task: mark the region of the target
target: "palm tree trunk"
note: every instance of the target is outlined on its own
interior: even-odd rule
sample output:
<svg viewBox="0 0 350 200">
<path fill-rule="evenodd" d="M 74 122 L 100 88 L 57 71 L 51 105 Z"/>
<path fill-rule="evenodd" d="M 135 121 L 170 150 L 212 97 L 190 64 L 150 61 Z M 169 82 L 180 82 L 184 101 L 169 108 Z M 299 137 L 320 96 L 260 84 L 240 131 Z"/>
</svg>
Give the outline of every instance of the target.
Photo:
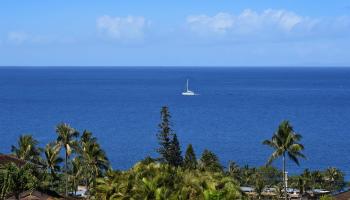
<svg viewBox="0 0 350 200">
<path fill-rule="evenodd" d="M 86 193 L 89 194 L 89 189 L 88 178 L 85 178 L 85 179 Z M 89 196 L 87 196 L 87 199 L 89 199 Z"/>
<path fill-rule="evenodd" d="M 67 174 L 68 167 L 67 166 L 68 154 L 66 149 L 65 162 L 65 170 L 66 182 L 65 187 L 66 185 L 65 190 L 66 198 L 68 195 L 68 172 Z"/>
<path fill-rule="evenodd" d="M 0 199 L 4 199 L 5 198 L 7 183 L 8 185 L 7 181 L 7 177 L 6 177 L 1 189 Z"/>
<path fill-rule="evenodd" d="M 284 192 L 285 200 L 289 199 L 287 197 L 287 191 L 286 176 L 286 165 L 285 154 L 283 154 L 283 178 Z"/>
</svg>

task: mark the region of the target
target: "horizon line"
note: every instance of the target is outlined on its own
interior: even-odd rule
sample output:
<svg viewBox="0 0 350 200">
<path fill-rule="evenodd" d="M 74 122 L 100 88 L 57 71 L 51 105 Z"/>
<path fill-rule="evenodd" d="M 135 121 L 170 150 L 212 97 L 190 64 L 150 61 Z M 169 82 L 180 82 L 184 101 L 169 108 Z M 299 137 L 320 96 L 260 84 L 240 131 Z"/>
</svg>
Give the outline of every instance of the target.
<svg viewBox="0 0 350 200">
<path fill-rule="evenodd" d="M 268 68 L 349 68 L 350 66 L 350 65 L 240 65 L 242 66 L 236 65 L 0 65 L 0 68 L 261 68 L 259 67 Z"/>
</svg>

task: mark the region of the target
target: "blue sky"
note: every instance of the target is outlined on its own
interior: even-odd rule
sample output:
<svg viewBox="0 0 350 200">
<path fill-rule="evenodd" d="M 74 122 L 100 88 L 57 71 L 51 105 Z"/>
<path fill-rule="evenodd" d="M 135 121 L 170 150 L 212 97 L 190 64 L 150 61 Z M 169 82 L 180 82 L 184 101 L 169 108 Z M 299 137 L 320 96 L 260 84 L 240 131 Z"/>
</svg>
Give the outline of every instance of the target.
<svg viewBox="0 0 350 200">
<path fill-rule="evenodd" d="M 297 0 L 182 0 L 172 1 L 150 0 L 128 1 L 114 0 L 92 1 L 76 0 L 72 1 L 58 0 L 47 1 L 39 0 L 2 0 L 0 6 L 0 66 L 7 66 L 169 66 L 350 66 L 350 0 L 340 0 L 331 1 L 321 0 L 315 1 Z"/>
</svg>

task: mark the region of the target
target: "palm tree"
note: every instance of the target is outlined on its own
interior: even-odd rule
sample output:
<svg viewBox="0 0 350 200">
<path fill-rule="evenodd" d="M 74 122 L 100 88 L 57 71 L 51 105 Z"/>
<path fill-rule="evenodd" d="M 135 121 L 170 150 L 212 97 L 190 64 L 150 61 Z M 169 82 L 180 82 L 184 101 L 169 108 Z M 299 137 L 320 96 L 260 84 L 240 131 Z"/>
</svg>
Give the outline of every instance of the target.
<svg viewBox="0 0 350 200">
<path fill-rule="evenodd" d="M 244 186 L 248 186 L 253 185 L 255 180 L 254 178 L 254 174 L 258 173 L 257 172 L 256 168 L 252 167 L 254 168 L 250 168 L 248 167 L 250 166 L 246 165 L 239 171 L 241 171 L 240 174 L 240 184 Z"/>
<path fill-rule="evenodd" d="M 118 177 L 115 172 L 109 171 L 108 171 L 105 177 L 96 179 L 95 195 L 96 199 L 106 200 L 119 199 L 129 199 L 127 194 L 124 194 L 123 191 L 126 187 L 121 183 L 125 183 L 125 180 L 121 181 L 118 181 Z"/>
<path fill-rule="evenodd" d="M 313 186 L 312 179 L 312 175 L 309 169 L 305 169 L 301 175 L 301 176 L 305 183 L 304 182 L 305 186 L 305 191 L 308 190 L 310 190 Z"/>
<path fill-rule="evenodd" d="M 318 188 L 322 188 L 324 184 L 323 185 L 324 181 L 324 178 L 322 172 L 318 170 L 314 170 L 316 171 L 312 171 L 311 174 L 312 185 L 313 189 Z"/>
<path fill-rule="evenodd" d="M 76 193 L 78 188 L 79 182 L 81 179 L 82 174 L 83 170 L 83 167 L 81 163 L 82 161 L 77 157 L 72 160 L 69 171 L 69 175 L 71 186 L 74 192 L 75 195 Z"/>
<path fill-rule="evenodd" d="M 343 189 L 343 188 L 345 184 L 344 179 L 344 175 L 339 169 L 332 167 L 328 167 L 325 172 L 324 177 L 327 187 L 327 189 L 333 192 L 339 190 Z"/>
<path fill-rule="evenodd" d="M 263 179 L 260 174 L 257 174 L 254 176 L 255 180 L 255 191 L 259 200 L 262 199 L 264 190 L 266 185 L 264 180 Z"/>
<path fill-rule="evenodd" d="M 57 144 L 59 147 L 63 147 L 65 150 L 65 170 L 66 183 L 65 193 L 67 197 L 68 195 L 68 159 L 72 152 L 72 149 L 77 147 L 77 143 L 75 139 L 79 136 L 79 134 L 75 129 L 71 127 L 68 124 L 62 123 L 56 126 L 56 132 L 58 135 L 57 140 Z"/>
<path fill-rule="evenodd" d="M 283 121 L 279 126 L 277 132 L 272 136 L 271 140 L 266 140 L 262 143 L 271 147 L 275 150 L 274 151 L 268 160 L 267 165 L 271 164 L 273 160 L 277 159 L 278 157 L 282 156 L 283 160 L 283 177 L 284 187 L 285 199 L 287 199 L 287 193 L 286 172 L 286 155 L 294 162 L 299 166 L 299 162 L 298 157 L 305 158 L 305 156 L 300 152 L 304 149 L 303 145 L 299 143 L 302 137 L 301 135 L 294 132 L 293 128 L 288 121 Z"/>
<path fill-rule="evenodd" d="M 6 196 L 11 192 L 11 188 L 13 185 L 13 183 L 11 175 L 10 167 L 8 166 L 7 166 L 3 168 L 5 169 L 0 169 L 0 199 L 5 199 Z"/>
<path fill-rule="evenodd" d="M 93 143 L 95 144 L 91 144 L 82 157 L 85 163 L 86 169 L 89 169 L 88 174 L 89 179 L 88 184 L 88 188 L 89 190 L 91 184 L 94 185 L 96 178 L 101 176 L 103 172 L 107 170 L 109 167 L 109 162 L 106 156 L 104 151 L 98 146 L 100 145 Z"/>
<path fill-rule="evenodd" d="M 105 153 L 100 147 L 101 146 L 97 143 L 97 139 L 94 137 L 92 137 L 92 133 L 87 131 L 84 131 L 81 137 L 80 144 L 80 157 L 82 161 L 82 165 L 84 165 L 86 170 L 87 176 L 85 177 L 89 180 L 87 182 L 86 180 L 88 190 L 90 187 L 91 182 L 94 183 L 97 177 L 101 176 L 103 172 L 107 170 L 109 167 L 109 162 L 107 157 Z"/>
<path fill-rule="evenodd" d="M 203 187 L 202 180 L 200 180 L 197 176 L 197 171 L 186 171 L 184 172 L 180 172 L 182 173 L 178 175 L 183 179 L 181 184 L 181 188 L 178 195 L 180 197 L 177 199 L 202 199 L 204 198 L 203 193 L 204 192 Z"/>
<path fill-rule="evenodd" d="M 18 158 L 23 160 L 27 161 L 37 164 L 41 163 L 40 162 L 40 155 L 42 151 L 43 150 L 38 147 L 37 148 L 38 142 L 38 141 L 33 138 L 32 135 L 21 135 L 19 138 L 18 143 L 18 147 L 12 145 L 11 150 L 14 155 Z"/>
<path fill-rule="evenodd" d="M 284 188 L 283 184 L 280 183 L 278 184 L 273 187 L 275 190 L 275 196 L 272 198 L 275 200 L 280 200 L 280 199 L 283 195 L 283 186 Z"/>
<path fill-rule="evenodd" d="M 161 191 L 158 187 L 158 184 L 156 179 L 150 180 L 143 178 L 142 181 L 143 190 L 141 190 L 143 195 L 144 195 L 145 199 L 145 200 L 156 199 L 156 197 L 160 195 Z"/>
<path fill-rule="evenodd" d="M 83 151 L 88 147 L 86 146 L 90 146 L 88 145 L 92 143 L 97 143 L 97 139 L 96 137 L 92 137 L 92 133 L 90 131 L 84 130 L 81 136 L 80 143 L 81 150 Z"/>
<path fill-rule="evenodd" d="M 231 161 L 230 160 L 228 170 L 228 174 L 236 180 L 240 181 L 241 179 L 240 172 L 241 172 L 240 168 L 235 162 Z"/>
<path fill-rule="evenodd" d="M 291 179 L 291 181 L 290 186 L 299 190 L 300 194 L 303 195 L 305 194 L 305 191 L 307 191 L 307 180 L 302 176 L 296 176 Z"/>
<path fill-rule="evenodd" d="M 44 151 L 45 156 L 44 165 L 46 168 L 50 173 L 55 180 L 57 177 L 56 172 L 60 171 L 60 163 L 64 162 L 63 161 L 63 159 L 59 156 L 60 150 L 59 146 L 51 143 L 52 144 L 47 144 Z"/>
</svg>

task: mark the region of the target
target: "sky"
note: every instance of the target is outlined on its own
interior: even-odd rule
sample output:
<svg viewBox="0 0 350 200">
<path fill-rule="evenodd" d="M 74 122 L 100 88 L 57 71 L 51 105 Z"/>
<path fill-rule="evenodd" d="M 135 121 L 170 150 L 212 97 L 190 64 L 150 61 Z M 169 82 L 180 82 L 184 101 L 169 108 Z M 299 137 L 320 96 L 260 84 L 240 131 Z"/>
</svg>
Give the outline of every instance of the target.
<svg viewBox="0 0 350 200">
<path fill-rule="evenodd" d="M 350 66 L 350 0 L 320 0 L 316 1 L 306 0 L 178 0 L 174 1 L 160 0 L 99 0 L 53 0 L 49 1 L 39 0 L 0 0 L 0 66 Z"/>
</svg>

